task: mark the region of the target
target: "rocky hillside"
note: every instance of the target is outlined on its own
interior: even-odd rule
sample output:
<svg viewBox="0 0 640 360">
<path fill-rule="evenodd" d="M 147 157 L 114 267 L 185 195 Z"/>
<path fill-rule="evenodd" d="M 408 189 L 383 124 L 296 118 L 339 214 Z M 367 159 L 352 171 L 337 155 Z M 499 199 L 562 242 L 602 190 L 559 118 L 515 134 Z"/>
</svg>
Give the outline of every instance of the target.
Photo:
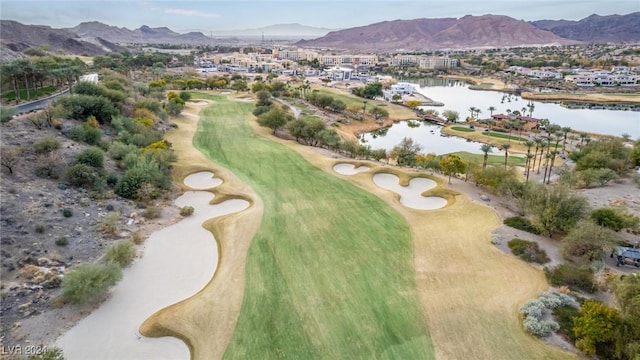
<svg viewBox="0 0 640 360">
<path fill-rule="evenodd" d="M 166 27 L 152 28 L 144 25 L 137 29 L 133 30 L 123 27 L 110 26 L 99 22 L 94 21 L 92 22 L 84 22 L 74 27 L 67 30 L 76 34 L 83 39 L 90 38 L 101 38 L 116 43 L 144 43 L 183 44 L 207 44 L 212 40 L 200 32 L 192 32 L 184 34 L 177 33 Z"/>
<path fill-rule="evenodd" d="M 538 29 L 529 23 L 504 16 L 493 15 L 473 16 L 469 15 L 458 19 L 453 18 L 431 19 L 400 20 L 378 23 L 366 26 L 353 28 L 332 32 L 323 37 L 313 40 L 297 42 L 301 46 L 306 46 L 366 50 L 372 51 L 405 50 L 418 50 L 450 48 L 497 47 L 529 45 L 562 44 L 576 43 L 576 41 L 563 38 L 556 35 L 549 31 Z"/>
<path fill-rule="evenodd" d="M 640 41 L 640 11 L 625 15 L 618 15 L 600 16 L 595 14 L 578 21 L 558 20 L 543 20 L 531 22 L 539 29 L 548 30 L 561 37 L 586 42 L 594 43 L 613 42 Z"/>
<path fill-rule="evenodd" d="M 61 51 L 73 54 L 83 54 L 94 55 L 103 54 L 110 51 L 118 51 L 120 47 L 100 37 L 96 37 L 93 42 L 85 41 L 74 33 L 64 29 L 55 29 L 47 26 L 31 25 L 25 25 L 15 21 L 7 20 L 0 20 L 0 33 L 2 34 L 0 41 L 2 48 L 17 52 L 30 48 L 34 48 L 43 45 L 47 45 L 50 51 Z"/>
</svg>

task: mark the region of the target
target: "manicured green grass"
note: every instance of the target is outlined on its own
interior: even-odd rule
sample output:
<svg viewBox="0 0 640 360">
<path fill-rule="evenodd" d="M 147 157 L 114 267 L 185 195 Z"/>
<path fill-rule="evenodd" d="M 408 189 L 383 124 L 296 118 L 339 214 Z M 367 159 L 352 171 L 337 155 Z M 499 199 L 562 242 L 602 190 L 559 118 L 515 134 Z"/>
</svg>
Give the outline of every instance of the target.
<svg viewBox="0 0 640 360">
<path fill-rule="evenodd" d="M 228 359 L 320 359 L 388 358 L 399 359 L 434 359 L 434 352 L 426 322 L 416 292 L 413 246 L 409 226 L 403 218 L 379 198 L 313 166 L 292 149 L 254 133 L 248 122 L 254 104 L 231 101 L 219 96 L 194 94 L 194 98 L 205 98 L 215 101 L 213 105 L 203 110 L 194 145 L 215 162 L 230 169 L 259 194 L 264 203 L 264 215 L 260 227 L 252 241 L 247 258 L 245 296 L 234 334 L 223 356 Z"/>
<path fill-rule="evenodd" d="M 56 88 L 52 86 L 47 86 L 49 87 L 39 88 L 36 90 L 38 91 L 34 93 L 33 89 L 30 89 L 30 100 L 34 100 L 38 97 L 43 96 L 47 96 L 53 94 L 56 90 Z M 12 90 L 2 95 L 5 100 L 10 101 L 14 101 L 16 97 L 15 96 L 15 92 Z M 26 102 L 27 96 L 26 89 L 20 89 L 19 91 L 21 100 Z"/>
<path fill-rule="evenodd" d="M 458 156 L 465 161 L 480 164 L 482 164 L 484 156 L 483 154 L 474 154 L 467 152 L 463 151 L 459 152 L 450 153 Z M 511 154 L 508 158 L 507 164 L 511 166 L 524 166 L 526 163 L 526 159 L 522 157 L 518 156 L 511 156 Z M 489 155 L 487 162 L 488 165 L 504 165 L 504 155 Z"/>
<path fill-rule="evenodd" d="M 496 138 L 509 139 L 517 141 L 521 141 L 523 142 L 527 140 L 527 139 L 520 137 L 514 136 L 507 134 L 496 132 L 486 131 L 482 133 L 487 136 L 495 137 Z"/>
<path fill-rule="evenodd" d="M 454 126 L 450 128 L 453 130 L 463 132 L 475 132 L 475 130 L 467 127 Z"/>
</svg>

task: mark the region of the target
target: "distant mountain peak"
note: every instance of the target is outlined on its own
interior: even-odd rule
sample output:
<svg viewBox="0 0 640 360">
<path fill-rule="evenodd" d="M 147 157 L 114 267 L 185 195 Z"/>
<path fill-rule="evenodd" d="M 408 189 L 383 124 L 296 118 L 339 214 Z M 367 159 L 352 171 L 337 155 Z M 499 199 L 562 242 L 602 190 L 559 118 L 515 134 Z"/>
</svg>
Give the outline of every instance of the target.
<svg viewBox="0 0 640 360">
<path fill-rule="evenodd" d="M 400 20 L 389 22 L 382 22 L 370 25 L 331 32 L 325 36 L 314 40 L 298 42 L 302 46 L 315 46 L 344 49 L 353 49 L 371 51 L 391 51 L 399 49 L 404 49 L 408 51 L 449 48 L 498 47 L 529 45 L 562 44 L 576 43 L 575 41 L 564 39 L 548 31 L 538 29 L 529 23 L 506 16 L 489 14 L 480 16 L 466 15 L 458 19 L 454 18 Z"/>
<path fill-rule="evenodd" d="M 612 42 L 635 42 L 640 41 L 640 12 L 636 12 L 624 15 L 620 15 L 616 14 L 603 16 L 594 14 L 577 21 L 561 20 L 541 20 L 530 22 L 535 26 L 541 29 L 550 31 L 557 35 L 562 37 L 580 41 L 593 43 Z"/>
</svg>

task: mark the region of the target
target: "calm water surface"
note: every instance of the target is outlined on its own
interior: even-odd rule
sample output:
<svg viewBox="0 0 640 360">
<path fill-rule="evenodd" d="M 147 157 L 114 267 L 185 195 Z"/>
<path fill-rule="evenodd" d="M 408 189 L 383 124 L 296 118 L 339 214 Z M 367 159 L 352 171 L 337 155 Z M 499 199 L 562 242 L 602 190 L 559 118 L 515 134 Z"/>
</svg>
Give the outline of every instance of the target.
<svg viewBox="0 0 640 360">
<path fill-rule="evenodd" d="M 640 139 L 640 112 L 634 111 L 609 110 L 571 109 L 563 107 L 555 103 L 533 101 L 534 106 L 533 117 L 538 118 L 547 118 L 553 123 L 579 131 L 620 136 L 624 133 L 630 134 L 635 139 Z M 459 81 L 440 80 L 436 82 L 428 79 L 424 79 L 419 82 L 421 86 L 418 92 L 436 101 L 444 103 L 444 107 L 427 107 L 441 112 L 446 109 L 454 110 L 459 112 L 461 121 L 470 115 L 468 108 L 475 107 L 481 110 L 480 118 L 487 118 L 491 115 L 487 109 L 491 106 L 496 107 L 494 114 L 505 113 L 507 109 L 520 111 L 529 104 L 530 100 L 524 100 L 517 96 L 513 95 L 505 97 L 503 92 L 470 90 L 467 84 Z M 423 86 L 433 84 L 437 86 Z"/>
</svg>

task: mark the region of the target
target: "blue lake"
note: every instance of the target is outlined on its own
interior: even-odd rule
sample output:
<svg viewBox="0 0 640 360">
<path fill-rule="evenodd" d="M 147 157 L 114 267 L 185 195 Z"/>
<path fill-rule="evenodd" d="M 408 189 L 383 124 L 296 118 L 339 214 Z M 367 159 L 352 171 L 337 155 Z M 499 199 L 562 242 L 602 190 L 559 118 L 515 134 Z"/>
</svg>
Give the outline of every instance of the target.
<svg viewBox="0 0 640 360">
<path fill-rule="evenodd" d="M 561 106 L 557 103 L 533 101 L 534 106 L 533 117 L 549 119 L 553 123 L 578 131 L 618 136 L 624 133 L 630 134 L 633 139 L 640 139 L 640 112 L 636 111 L 609 110 L 603 109 L 572 109 Z M 494 114 L 505 113 L 507 109 L 520 111 L 529 104 L 530 100 L 524 100 L 517 96 L 513 95 L 505 97 L 503 92 L 470 90 L 467 84 L 459 81 L 436 79 L 438 86 L 421 86 L 417 91 L 435 101 L 444 103 L 443 107 L 424 107 L 428 109 L 434 109 L 440 112 L 444 110 L 453 110 L 459 112 L 461 121 L 470 115 L 468 108 L 475 107 L 481 110 L 480 118 L 489 118 L 490 113 L 487 109 L 491 106 L 496 107 Z M 434 82 L 421 80 L 420 85 L 430 85 Z"/>
<path fill-rule="evenodd" d="M 444 135 L 440 134 L 441 126 L 427 123 L 417 121 L 403 121 L 395 124 L 389 128 L 378 132 L 368 133 L 361 135 L 360 139 L 363 144 L 370 145 L 372 149 L 381 148 L 390 150 L 401 142 L 403 138 L 409 137 L 422 146 L 422 153 L 428 153 L 443 154 L 460 151 L 465 151 L 476 154 L 482 154 L 480 148 L 482 144 L 477 142 L 473 142 L 459 137 Z M 496 148 L 493 148 L 492 154 L 504 154 Z M 418 127 L 412 128 L 409 123 L 421 125 Z"/>
</svg>

